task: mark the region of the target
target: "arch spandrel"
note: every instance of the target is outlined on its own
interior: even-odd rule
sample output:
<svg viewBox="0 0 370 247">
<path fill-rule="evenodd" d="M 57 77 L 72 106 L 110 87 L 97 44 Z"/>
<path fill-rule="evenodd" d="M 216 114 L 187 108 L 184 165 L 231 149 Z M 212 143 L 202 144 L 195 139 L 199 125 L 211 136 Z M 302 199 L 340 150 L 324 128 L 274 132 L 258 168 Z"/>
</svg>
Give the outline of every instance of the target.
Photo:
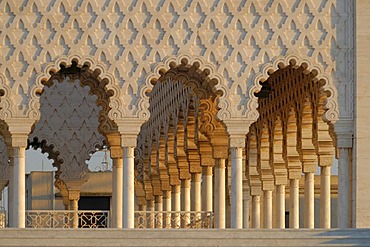
<svg viewBox="0 0 370 247">
<path fill-rule="evenodd" d="M 283 56 L 275 57 L 272 61 L 261 66 L 259 72 L 255 74 L 252 80 L 253 84 L 249 89 L 249 100 L 247 104 L 248 110 L 248 119 L 251 119 L 252 121 L 256 121 L 259 115 L 257 110 L 258 104 L 258 99 L 256 95 L 255 97 L 255 92 L 258 92 L 262 87 L 261 83 L 265 82 L 271 74 L 280 69 L 292 65 L 294 69 L 303 66 L 305 73 L 313 73 L 315 77 L 314 80 L 318 83 L 325 82 L 322 88 L 328 95 L 325 105 L 326 112 L 322 116 L 325 121 L 335 123 L 339 118 L 339 106 L 337 96 L 337 90 L 334 84 L 332 77 L 327 74 L 324 69 L 323 69 L 315 62 L 313 58 L 309 57 L 302 58 L 301 56 L 294 54 L 290 54 Z"/>
</svg>

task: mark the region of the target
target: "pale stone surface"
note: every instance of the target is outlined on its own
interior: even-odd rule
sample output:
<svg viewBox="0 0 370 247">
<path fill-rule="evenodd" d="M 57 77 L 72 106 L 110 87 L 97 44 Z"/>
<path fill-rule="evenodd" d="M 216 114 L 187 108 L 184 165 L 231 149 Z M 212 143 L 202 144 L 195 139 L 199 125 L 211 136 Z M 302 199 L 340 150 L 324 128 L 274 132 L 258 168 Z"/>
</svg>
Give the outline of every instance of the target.
<svg viewBox="0 0 370 247">
<path fill-rule="evenodd" d="M 356 1 L 356 31 L 357 35 L 356 42 L 356 84 L 355 105 L 356 109 L 355 120 L 355 133 L 354 140 L 353 167 L 352 171 L 354 176 L 352 182 L 353 189 L 352 192 L 352 212 L 353 216 L 352 227 L 369 227 L 370 217 L 368 205 L 370 205 L 369 188 L 370 190 L 370 178 L 369 180 L 370 168 L 368 162 L 370 158 L 369 145 L 370 131 L 369 126 L 370 122 L 368 105 L 370 101 L 370 86 L 368 82 L 368 66 L 370 63 L 370 58 L 367 54 L 370 48 L 370 30 L 367 28 L 370 21 L 370 2 L 366 1 Z"/>
<path fill-rule="evenodd" d="M 79 229 L 27 229 L 23 230 L 19 229 L 0 229 L 0 235 L 2 239 L 0 246 L 86 246 L 94 247 L 105 246 L 195 246 L 223 246 L 227 247 L 232 246 L 333 246 L 368 246 L 370 239 L 370 229 L 363 229 L 303 230 L 241 230 L 231 229 L 218 230 L 214 229 L 210 230 L 201 230 L 197 229 L 181 230 L 154 229 L 146 230 L 96 229 L 97 230 Z"/>
<path fill-rule="evenodd" d="M 333 145 L 340 145 L 341 138 L 335 139 L 335 132 L 345 132 L 343 126 L 332 128 L 335 121 L 344 122 L 350 133 L 355 132 L 353 160 L 341 161 L 340 176 L 347 178 L 352 175 L 352 196 L 349 195 L 350 179 L 340 184 L 339 212 L 344 213 L 342 226 L 347 226 L 352 219 L 352 226 L 364 227 L 369 224 L 368 169 L 368 110 L 367 69 L 370 61 L 366 54 L 370 32 L 367 27 L 370 6 L 366 1 L 326 0 L 288 1 L 189 1 L 185 4 L 181 1 L 106 1 L 52 2 L 24 1 L 21 6 L 16 0 L 0 1 L 0 17 L 4 24 L 0 34 L 0 135 L 6 138 L 10 150 L 26 146 L 26 138 L 35 124 L 35 136 L 40 125 L 42 130 L 54 129 L 62 121 L 48 122 L 42 109 L 45 103 L 39 95 L 52 78 L 69 74 L 73 69 L 80 76 L 92 75 L 92 91 L 101 96 L 96 102 L 80 103 L 87 97 L 87 89 L 70 87 L 68 93 L 75 96 L 68 116 L 62 116 L 73 130 L 62 132 L 62 137 L 77 136 L 77 130 L 87 141 L 80 138 L 55 139 L 53 143 L 66 159 L 61 178 L 73 180 L 66 187 L 70 192 L 64 197 L 71 200 L 74 209 L 88 175 L 84 161 L 86 154 L 109 133 L 120 134 L 119 147 L 125 147 L 123 181 L 114 176 L 114 209 L 120 208 L 121 183 L 124 189 L 123 214 L 125 228 L 133 228 L 134 191 L 142 202 L 154 199 L 158 191 L 169 191 L 192 174 L 193 210 L 201 210 L 201 178 L 205 185 L 203 209 L 212 209 L 211 177 L 201 176 L 201 162 L 207 163 L 218 157 L 232 159 L 232 169 L 227 171 L 231 179 L 228 184 L 219 183 L 217 203 L 220 229 L 224 224 L 226 194 L 223 190 L 231 185 L 231 224 L 235 229 L 243 226 L 243 156 L 248 158 L 247 178 L 253 196 L 257 196 L 258 191 L 273 191 L 275 186 L 291 185 L 290 213 L 294 217 L 291 226 L 299 228 L 299 187 L 298 179 L 301 175 L 304 159 L 314 160 L 323 153 L 330 158 L 333 154 Z M 24 160 L 16 158 L 10 170 L 11 214 L 11 225 L 22 225 L 23 209 Z M 305 187 L 305 225 L 311 229 L 316 221 L 314 210 L 314 187 L 312 166 Z M 328 227 L 330 203 L 327 178 L 322 177 L 323 192 L 322 203 L 323 226 Z M 72 124 L 82 119 L 99 126 L 86 131 Z M 266 198 L 264 208 L 270 209 L 260 216 L 270 225 L 271 200 Z M 269 90 L 269 85 L 273 87 L 275 98 L 255 95 Z M 0 166 L 0 178 L 7 181 L 4 161 Z M 102 108 L 102 114 L 95 118 L 90 117 L 98 107 Z M 47 131 L 45 141 L 56 137 L 54 131 Z M 200 142 L 206 143 L 206 153 L 200 151 Z M 352 200 L 352 215 L 346 206 Z M 218 170 L 218 177 L 223 179 L 224 171 Z M 85 110 L 80 114 L 73 114 L 76 109 Z M 55 95 L 53 103 L 58 103 L 59 98 Z M 356 44 L 356 64 L 353 53 Z M 253 131 L 254 139 L 246 135 Z M 138 154 L 134 159 L 134 146 Z M 222 154 L 214 154 L 222 148 Z M 356 127 L 352 127 L 355 116 Z"/>
</svg>

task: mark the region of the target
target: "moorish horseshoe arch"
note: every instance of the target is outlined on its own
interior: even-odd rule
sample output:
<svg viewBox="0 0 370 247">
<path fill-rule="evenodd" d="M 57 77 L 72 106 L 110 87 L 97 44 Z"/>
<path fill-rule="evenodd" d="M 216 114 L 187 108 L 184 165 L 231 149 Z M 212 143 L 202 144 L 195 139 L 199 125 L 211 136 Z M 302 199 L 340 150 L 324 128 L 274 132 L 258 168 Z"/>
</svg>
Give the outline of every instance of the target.
<svg viewBox="0 0 370 247">
<path fill-rule="evenodd" d="M 149 105 L 149 100 L 150 96 L 145 94 L 154 91 L 157 82 L 171 83 L 171 80 L 177 81 L 177 80 L 188 87 L 191 93 L 189 96 L 194 94 L 201 99 L 205 100 L 212 95 L 217 99 L 222 98 L 225 94 L 225 87 L 221 86 L 220 85 L 221 76 L 215 77 L 210 76 L 210 70 L 205 65 L 202 69 L 199 62 L 202 59 L 192 59 L 193 63 L 188 61 L 192 58 L 189 56 L 179 56 L 177 59 L 173 56 L 164 62 L 157 65 L 154 73 L 150 74 L 146 77 L 147 85 L 142 88 L 140 92 L 147 98 L 148 110 L 148 114 L 144 113 L 146 117 L 150 120 L 151 117 L 157 117 L 153 115 L 149 115 L 150 108 Z M 140 182 L 147 184 L 144 174 L 144 159 L 141 157 L 136 157 L 136 179 Z M 207 125 L 217 126 L 213 121 L 223 121 L 216 118 L 209 118 L 208 115 L 201 118 L 201 126 L 204 131 L 207 130 Z M 149 131 L 146 128 L 141 130 L 143 132 L 139 134 L 138 143 L 139 149 L 145 146 L 146 139 L 142 136 L 144 132 Z M 136 188 L 136 194 L 146 194 L 145 198 L 152 198 L 152 194 L 147 192 L 144 186 L 140 188 Z M 201 106 L 205 107 L 204 111 L 211 111 L 215 116 L 218 112 L 217 106 L 216 108 Z M 211 103 L 207 101 L 202 103 L 217 104 L 213 99 Z M 142 150 L 137 150 L 137 155 L 143 154 Z M 141 98 L 141 106 L 145 103 L 145 99 Z M 154 186 L 150 186 L 146 189 L 152 190 Z M 209 82 L 208 87 L 207 84 L 203 85 L 202 82 Z M 174 120 L 168 119 L 167 124 Z M 147 171 L 151 171 L 151 169 L 147 167 Z M 224 90 L 218 90 L 218 88 L 222 88 Z M 172 114 L 167 116 L 171 118 Z M 147 121 L 143 126 L 149 123 Z M 184 174 L 180 170 L 179 173 Z M 153 146 L 151 144 L 147 146 Z M 179 167 L 176 168 L 181 170 Z"/>
<path fill-rule="evenodd" d="M 108 114 L 109 118 L 114 121 L 116 119 L 123 118 L 124 114 L 123 109 L 125 109 L 122 102 L 120 98 L 121 92 L 114 79 L 114 76 L 107 71 L 104 66 L 97 62 L 91 57 L 85 57 L 79 54 L 71 54 L 67 56 L 61 56 L 54 59 L 54 62 L 50 62 L 45 65 L 42 72 L 40 72 L 36 75 L 35 84 L 31 87 L 30 92 L 30 98 L 29 107 L 27 115 L 35 119 L 40 119 L 40 111 L 39 96 L 42 92 L 44 87 L 44 83 L 50 79 L 53 74 L 57 73 L 60 69 L 60 65 L 68 65 L 72 64 L 72 61 L 77 62 L 78 66 L 81 67 L 84 65 L 88 66 L 91 73 L 92 74 L 96 73 L 98 78 L 102 80 L 107 80 L 108 83 L 105 86 L 107 92 L 112 91 L 111 97 L 109 97 L 109 106 L 111 109 Z"/>
<path fill-rule="evenodd" d="M 327 122 L 335 123 L 339 118 L 339 106 L 337 96 L 337 90 L 332 79 L 332 77 L 325 73 L 323 69 L 314 62 L 313 58 L 306 56 L 308 57 L 303 58 L 299 55 L 293 54 L 288 54 L 290 55 L 276 57 L 269 63 L 264 64 L 260 66 L 260 71 L 253 77 L 252 81 L 253 83 L 249 89 L 248 93 L 249 95 L 249 100 L 247 104 L 248 119 L 255 121 L 257 121 L 259 114 L 257 110 L 258 104 L 258 97 L 254 93 L 259 91 L 262 87 L 261 83 L 265 82 L 269 77 L 273 73 L 281 68 L 288 67 L 286 66 L 292 65 L 296 68 L 302 66 L 305 68 L 305 72 L 309 73 L 311 72 L 317 75 L 313 78 L 317 81 L 323 80 L 325 83 L 323 89 L 330 94 L 327 98 L 325 106 L 326 111 L 323 115 L 323 119 Z"/>
<path fill-rule="evenodd" d="M 229 97 L 230 93 L 228 88 L 225 84 L 225 82 L 222 75 L 217 72 L 213 64 L 207 62 L 202 58 L 198 56 L 191 55 L 188 53 L 182 53 L 176 56 L 172 55 L 167 57 L 161 62 L 155 64 L 151 72 L 146 76 L 144 85 L 140 88 L 139 93 L 140 100 L 138 102 L 138 116 L 143 119 L 148 120 L 150 116 L 149 109 L 149 96 L 146 94 L 153 89 L 152 81 L 158 79 L 166 71 L 170 69 L 173 63 L 177 65 L 180 64 L 185 63 L 189 65 L 193 65 L 197 64 L 199 70 L 203 72 L 204 70 L 209 78 L 213 78 L 217 80 L 217 84 L 215 86 L 216 90 L 223 92 L 221 96 L 218 100 L 218 104 L 219 110 L 217 114 L 217 118 L 222 121 L 223 120 L 232 118 L 231 103 Z"/>
<path fill-rule="evenodd" d="M 84 160 L 89 158 L 88 154 L 93 153 L 97 147 L 104 145 L 107 135 L 118 132 L 118 128 L 114 122 L 108 118 L 107 113 L 110 110 L 108 100 L 111 94 L 102 87 L 106 84 L 100 79 L 98 74 L 94 72 L 91 75 L 90 71 L 81 71 L 77 79 L 73 74 L 71 78 L 65 79 L 62 74 L 56 73 L 44 84 L 49 87 L 53 87 L 53 84 L 56 84 L 54 90 L 61 91 L 69 91 L 68 95 L 73 95 L 75 91 L 84 94 L 83 100 L 90 94 L 97 98 L 90 102 L 90 109 L 94 108 L 97 115 L 90 115 L 88 119 L 92 116 L 97 119 L 93 126 L 94 130 L 84 134 L 84 136 L 89 138 L 84 141 L 79 138 L 77 138 L 85 148 L 81 150 L 85 156 L 80 153 L 79 157 L 75 157 L 76 153 L 73 153 L 73 158 L 77 158 L 79 164 L 84 164 Z M 36 130 L 29 135 L 30 144 L 41 147 L 43 151 L 49 153 L 55 162 L 53 166 L 58 168 L 57 178 L 60 175 L 62 179 L 75 179 L 76 175 L 83 180 L 87 180 L 88 176 L 88 168 L 82 165 L 78 170 L 79 174 L 67 175 L 70 168 L 75 172 L 76 167 L 69 165 L 73 163 L 66 154 L 67 147 L 73 138 L 69 139 L 62 138 L 57 133 L 52 130 L 45 131 L 41 131 L 42 126 L 46 121 L 45 116 L 41 116 L 40 120 L 35 124 Z M 81 108 L 86 112 L 90 111 L 84 107 L 88 107 L 86 104 L 82 105 L 76 101 L 75 106 L 69 107 L 70 112 L 66 111 L 69 114 Z M 54 106 L 53 111 L 60 108 L 52 103 L 46 103 L 51 100 L 49 97 L 60 97 L 58 93 L 55 95 L 49 95 L 44 103 Z M 49 112 L 43 112 L 40 107 L 40 113 L 45 114 L 49 114 Z M 92 123 L 90 119 L 85 123 Z M 40 105 L 42 102 L 42 97 L 40 97 Z M 43 119 L 40 127 L 38 124 Z M 78 130 L 82 134 L 84 130 Z M 67 86 L 68 81 L 72 84 Z M 77 88 L 81 87 L 81 91 Z M 95 107 L 91 107 L 92 103 Z M 57 123 L 61 123 L 60 119 Z M 45 124 L 51 124 L 49 122 Z"/>
</svg>

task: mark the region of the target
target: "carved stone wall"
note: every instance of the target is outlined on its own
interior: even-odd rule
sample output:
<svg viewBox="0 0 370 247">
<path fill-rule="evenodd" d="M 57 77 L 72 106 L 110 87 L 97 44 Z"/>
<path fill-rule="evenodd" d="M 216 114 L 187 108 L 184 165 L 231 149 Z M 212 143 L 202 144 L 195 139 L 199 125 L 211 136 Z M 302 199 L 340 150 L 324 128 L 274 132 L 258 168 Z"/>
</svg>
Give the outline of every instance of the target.
<svg viewBox="0 0 370 247">
<path fill-rule="evenodd" d="M 1 118 L 31 114 L 30 118 L 38 118 L 37 109 L 38 104 L 29 104 L 30 98 L 34 97 L 31 88 L 46 65 L 62 56 L 77 54 L 82 57 L 94 59 L 109 74 L 114 76 L 107 87 L 120 89 L 120 95 L 116 94 L 111 100 L 115 105 L 111 117 L 138 116 L 140 109 L 137 104 L 140 99 L 139 88 L 146 83 L 146 75 L 152 70 L 152 66 L 162 61 L 170 55 L 188 54 L 193 57 L 200 57 L 213 64 L 215 72 L 223 77 L 220 84 L 227 86 L 231 117 L 246 117 L 250 110 L 250 88 L 254 83 L 252 77 L 260 71 L 261 66 L 271 61 L 274 57 L 292 54 L 305 59 L 318 66 L 323 73 L 330 75 L 328 84 L 336 85 L 340 99 L 340 114 L 347 118 L 352 118 L 353 68 L 353 3 L 347 0 L 263 1 L 258 0 L 244 1 L 214 1 L 192 0 L 185 3 L 181 1 L 146 1 L 142 0 L 124 1 L 66 1 L 54 0 L 49 2 L 32 0 L 26 1 L 5 0 L 0 2 L 0 17 L 4 27 L 0 35 L 0 74 L 5 77 L 3 88 L 8 88 L 6 98 L 11 98 L 11 105 L 1 109 Z"/>
</svg>

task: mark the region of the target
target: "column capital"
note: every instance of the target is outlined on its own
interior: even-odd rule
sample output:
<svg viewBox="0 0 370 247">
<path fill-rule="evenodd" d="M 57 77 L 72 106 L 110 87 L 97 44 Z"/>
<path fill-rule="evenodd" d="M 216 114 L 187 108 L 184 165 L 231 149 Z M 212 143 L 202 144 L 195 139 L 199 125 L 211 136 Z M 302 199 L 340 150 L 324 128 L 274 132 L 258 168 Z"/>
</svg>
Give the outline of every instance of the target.
<svg viewBox="0 0 370 247">
<path fill-rule="evenodd" d="M 229 142 L 230 148 L 245 148 L 245 141 L 246 135 L 233 135 L 231 136 L 230 134 L 230 144 Z"/>
<path fill-rule="evenodd" d="M 337 148 L 352 148 L 353 146 L 353 133 L 337 133 L 336 136 L 336 144 Z"/>
<path fill-rule="evenodd" d="M 212 166 L 204 166 L 203 169 L 203 173 L 202 171 L 203 175 L 209 176 L 212 176 L 213 173 Z"/>
<path fill-rule="evenodd" d="M 64 182 L 68 191 L 69 194 L 78 192 L 79 194 L 82 186 L 82 185 L 87 181 L 75 179 L 66 179 L 68 180 L 64 180 Z M 70 198 L 70 195 L 69 196 Z"/>
<path fill-rule="evenodd" d="M 336 147 L 339 148 L 352 148 L 353 146 L 353 139 L 354 133 L 353 120 L 338 120 L 334 125 L 335 132 L 336 136 Z"/>
<path fill-rule="evenodd" d="M 12 134 L 11 135 L 11 145 L 13 148 L 20 147 L 26 148 L 28 143 L 27 142 L 28 138 L 28 134 L 22 133 L 14 133 Z"/>
<path fill-rule="evenodd" d="M 213 150 L 212 148 L 213 154 L 213 158 L 215 159 L 219 159 L 219 158 L 223 159 L 227 159 L 228 157 L 229 152 L 228 147 L 228 145 L 220 145 L 222 146 L 217 145 L 213 145 Z"/>
<path fill-rule="evenodd" d="M 215 162 L 212 156 L 213 155 L 207 155 L 201 154 L 201 166 L 204 167 L 213 167 Z"/>
<path fill-rule="evenodd" d="M 123 155 L 123 148 L 120 146 L 111 146 L 110 149 L 110 155 L 112 159 L 122 159 Z"/>
<path fill-rule="evenodd" d="M 140 196 L 140 197 L 135 198 L 137 199 L 137 202 L 136 202 L 138 206 L 142 206 L 145 205 L 146 206 L 147 205 L 147 201 L 145 197 Z"/>
<path fill-rule="evenodd" d="M 137 137 L 140 131 L 140 129 L 142 125 L 145 121 L 144 119 L 134 118 L 127 118 L 123 119 L 118 119 L 114 121 L 116 122 L 118 127 L 118 131 L 121 137 L 121 146 L 124 147 L 136 147 L 137 141 Z"/>
<path fill-rule="evenodd" d="M 182 187 L 185 188 L 190 188 L 191 184 L 190 179 L 185 179 L 181 180 L 182 182 Z"/>
<path fill-rule="evenodd" d="M 72 190 L 68 191 L 68 198 L 70 201 L 77 200 L 77 202 L 80 198 L 80 190 Z"/>
</svg>

